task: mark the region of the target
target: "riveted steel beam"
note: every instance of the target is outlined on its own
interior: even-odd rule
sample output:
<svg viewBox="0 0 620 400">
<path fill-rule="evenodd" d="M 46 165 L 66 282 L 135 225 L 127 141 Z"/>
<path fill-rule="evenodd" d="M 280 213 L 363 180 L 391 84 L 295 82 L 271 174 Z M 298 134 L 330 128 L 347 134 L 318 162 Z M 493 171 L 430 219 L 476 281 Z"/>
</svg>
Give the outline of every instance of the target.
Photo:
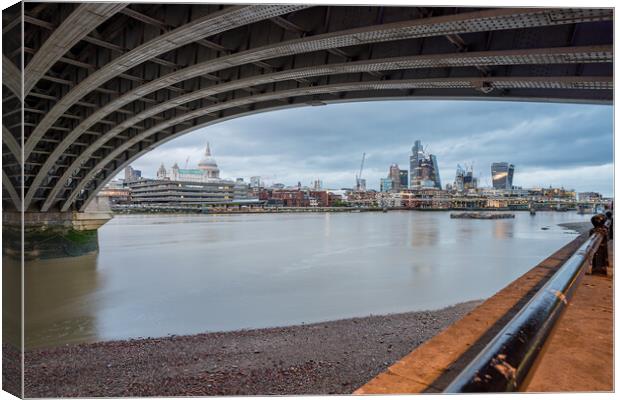
<svg viewBox="0 0 620 400">
<path fill-rule="evenodd" d="M 158 56 L 148 58 L 129 70 L 117 71 L 109 81 L 92 85 L 78 98 L 67 98 L 87 79 L 137 48 L 183 28 L 189 16 L 204 15 L 205 9 L 187 4 L 168 8 L 157 18 L 136 11 L 103 23 L 100 28 L 81 38 L 83 50 L 79 56 L 66 52 L 58 59 L 59 63 L 44 74 L 52 79 L 36 87 L 26 101 L 28 109 L 38 110 L 34 114 L 27 112 L 26 139 L 33 158 L 26 164 L 30 178 L 26 182 L 28 200 L 43 199 L 55 206 L 69 195 L 63 176 L 70 170 L 79 172 L 71 185 L 75 186 L 99 157 L 104 157 L 120 144 L 168 120 L 194 112 L 196 107 L 228 105 L 219 111 L 184 120 L 143 140 L 105 166 L 103 175 L 96 175 L 94 187 L 112 170 L 145 147 L 152 147 L 186 129 L 238 115 L 302 104 L 339 102 L 368 98 L 419 98 L 432 97 L 519 100 L 530 98 L 539 101 L 610 101 L 609 81 L 540 81 L 535 78 L 570 76 L 611 76 L 610 60 L 612 53 L 606 49 L 600 54 L 535 54 L 529 59 L 530 54 L 481 54 L 479 59 L 442 54 L 442 59 L 427 56 L 454 49 L 440 38 L 447 37 L 463 55 L 483 49 L 532 48 L 538 41 L 545 46 L 612 43 L 609 35 L 613 13 L 608 9 L 490 9 L 472 12 L 462 9 L 436 9 L 424 18 L 410 8 L 365 9 L 359 18 L 348 18 L 341 7 L 319 6 L 303 12 L 305 24 L 287 23 L 303 19 L 274 16 L 256 22 L 242 23 L 232 32 L 211 37 L 193 37 L 193 43 L 208 48 L 179 46 L 162 53 L 163 62 L 158 63 Z M 352 83 L 373 79 L 383 81 L 420 77 L 434 77 L 434 87 L 353 89 L 332 93 L 301 94 L 287 98 L 285 90 L 307 86 Z M 54 32 L 66 22 L 34 11 L 37 7 L 28 6 L 27 38 L 26 61 L 32 61 L 45 43 L 46 31 L 40 37 L 32 23 Z M 473 67 L 483 71 L 484 79 L 472 80 L 462 86 L 456 80 L 439 82 L 440 78 L 478 75 Z M 71 102 L 71 109 L 56 115 L 57 122 L 49 120 L 65 101 Z M 277 96 L 259 103 L 238 101 L 265 95 Z M 120 29 L 119 21 L 127 21 L 127 17 L 143 22 Z M 93 187 L 92 180 L 77 200 L 80 206 Z M 11 105 L 16 96 L 6 91 L 2 104 Z M 79 5 L 60 6 L 65 16 L 75 11 Z M 77 159 L 93 159 L 83 167 L 74 165 Z M 414 55 L 401 64 L 394 55 Z M 590 22 L 587 29 L 573 29 L 583 22 Z M 297 39 L 282 41 L 292 36 L 303 36 Z M 16 46 L 10 46 L 6 54 L 11 54 Z M 38 133 L 41 146 L 35 144 Z M 400 21 L 385 24 L 383 20 Z M 14 114 L 7 126 L 13 124 Z M 147 117 L 149 122 L 140 124 Z"/>
<path fill-rule="evenodd" d="M 158 140 L 157 143 L 144 142 L 143 148 L 131 154 L 125 160 L 116 159 L 113 167 L 98 171 L 106 173 L 103 179 L 97 181 L 94 187 L 85 189 L 83 198 L 79 198 L 80 204 L 79 210 L 83 210 L 94 198 L 99 191 L 115 176 L 127 166 L 158 146 L 196 130 L 210 126 L 227 120 L 249 116 L 253 114 L 314 105 L 315 102 L 322 105 L 346 102 L 369 101 L 385 101 L 411 99 L 410 95 L 404 92 L 397 95 L 392 92 L 388 93 L 377 91 L 375 96 L 371 97 L 339 98 L 332 100 L 316 100 L 304 102 L 286 102 L 286 104 L 271 104 L 265 107 L 232 113 L 218 119 L 211 120 L 197 124 L 190 128 L 170 134 L 165 131 L 160 132 L 168 135 Z M 433 99 L 446 99 L 460 101 L 466 100 L 471 101 L 481 100 L 488 101 L 515 101 L 564 103 L 611 104 L 611 96 L 604 100 L 586 99 L 579 97 L 568 98 L 564 94 L 557 92 L 553 94 L 547 93 L 543 96 L 524 95 L 520 96 L 505 96 L 501 94 L 497 95 L 492 93 L 484 96 L 454 95 L 417 95 L 413 98 L 424 100 Z"/>
<path fill-rule="evenodd" d="M 270 19 L 270 20 L 279 26 L 287 30 L 303 34 L 307 33 L 307 31 L 298 25 L 282 17 L 278 16 Z"/>
<path fill-rule="evenodd" d="M 5 34 L 15 27 L 21 23 L 21 19 L 19 18 L 14 18 L 14 19 L 4 26 L 3 26 L 2 30 L 2 34 Z"/>
<path fill-rule="evenodd" d="M 155 106 L 124 121 L 104 134 L 83 151 L 53 188 L 41 209 L 47 211 L 68 178 L 74 174 L 81 164 L 102 145 L 140 121 L 185 103 L 233 90 L 279 81 L 337 74 L 392 70 L 426 68 L 460 67 L 482 65 L 486 66 L 511 65 L 591 63 L 613 62 L 613 46 L 584 46 L 578 47 L 479 52 L 389 58 L 302 68 L 270 74 L 261 75 L 217 85 L 181 96 Z"/>
<path fill-rule="evenodd" d="M 50 36 L 36 53 L 30 62 L 26 65 L 24 77 L 24 92 L 26 96 L 34 86 L 60 58 L 76 44 L 90 33 L 95 27 L 127 6 L 125 3 L 85 3 L 79 5 L 63 22 L 58 28 L 54 29 Z"/>
<path fill-rule="evenodd" d="M 21 101 L 22 96 L 21 75 L 21 71 L 14 65 L 10 59 L 3 54 L 2 57 L 2 83 Z"/>
<path fill-rule="evenodd" d="M 308 7 L 297 5 L 251 5 L 249 6 L 233 6 L 191 22 L 157 37 L 122 55 L 90 75 L 74 88 L 58 102 L 54 106 L 46 115 L 28 138 L 24 150 L 25 160 L 47 130 L 61 114 L 96 87 L 108 81 L 118 75 L 156 56 L 193 42 L 200 38 L 207 37 L 244 25 Z M 28 198 L 24 201 L 26 208 L 29 202 Z"/>
<path fill-rule="evenodd" d="M 97 114 L 113 112 L 117 108 L 147 94 L 178 82 L 226 68 L 271 58 L 307 52 L 353 45 L 402 39 L 461 33 L 565 24 L 580 20 L 596 21 L 612 19 L 612 10 L 599 9 L 582 11 L 576 14 L 572 12 L 564 18 L 552 18 L 551 15 L 556 15 L 562 10 L 530 9 L 496 9 L 484 11 L 429 18 L 422 20 L 407 21 L 329 33 L 249 50 L 192 66 L 172 73 L 144 85 L 131 91 L 100 109 Z M 77 86 L 43 119 L 28 139 L 24 150 L 26 159 L 40 138 L 51 124 L 64 103 L 70 103 L 77 93 L 70 96 Z M 97 83 L 89 81 L 90 75 L 80 86 L 86 83 L 90 86 Z M 106 69 L 106 67 L 94 74 L 106 75 L 99 72 Z M 83 94 L 90 89 L 83 88 Z M 178 31 L 182 27 L 168 33 Z"/>
<path fill-rule="evenodd" d="M 170 27 L 158 20 L 141 13 L 130 8 L 126 8 L 120 13 L 127 15 L 127 16 L 147 24 L 155 26 L 165 31 L 169 31 Z"/>
<path fill-rule="evenodd" d="M 22 207 L 21 196 L 18 194 L 11 181 L 3 169 L 2 172 L 2 184 L 6 191 L 9 195 L 14 206 L 17 211 L 21 211 Z"/>
<path fill-rule="evenodd" d="M 148 94 L 181 81 L 223 69 L 271 58 L 354 45 L 394 40 L 473 32 L 546 26 L 564 24 L 583 20 L 592 21 L 612 19 L 611 10 L 601 9 L 575 10 L 521 9 L 495 9 L 477 12 L 459 14 L 359 28 L 298 39 L 245 51 L 198 64 L 169 74 L 139 87 L 112 101 L 95 112 L 69 135 L 65 144 L 59 146 L 59 150 L 50 156 L 50 168 L 67 146 L 79 136 L 80 132 L 92 126 L 97 120 L 123 106 Z M 48 114 L 30 136 L 26 144 L 25 154 L 29 154 L 32 148 L 50 124 Z M 25 205 L 28 206 L 30 197 L 44 178 L 44 174 L 35 180 L 26 197 Z M 563 12 L 564 18 L 557 18 L 558 12 Z"/>
<path fill-rule="evenodd" d="M 17 141 L 12 133 L 2 124 L 2 141 L 7 147 L 19 165 L 21 166 L 22 162 L 22 156 L 21 147 Z"/>
<path fill-rule="evenodd" d="M 81 38 L 82 41 L 120 53 L 124 53 L 128 50 L 113 43 L 112 43 L 91 35 L 92 36 L 85 36 Z M 24 20 L 29 23 L 45 28 L 54 32 L 55 34 L 57 31 L 54 25 L 30 16 L 25 15 Z M 87 68 L 94 68 L 89 64 L 83 63 L 79 63 L 72 59 L 67 57 L 61 57 L 56 61 L 61 61 L 71 65 Z M 169 61 L 155 57 L 148 61 L 150 61 L 162 65 L 174 68 L 180 67 L 177 65 Z M 68 50 L 71 47 L 67 47 Z"/>
<path fill-rule="evenodd" d="M 142 140 L 159 132 L 183 122 L 230 108 L 282 98 L 340 92 L 359 91 L 421 89 L 475 89 L 483 84 L 489 84 L 498 88 L 508 88 L 512 87 L 521 88 L 572 89 L 613 90 L 613 79 L 609 77 L 522 77 L 488 78 L 472 77 L 474 78 L 455 78 L 400 80 L 359 82 L 302 88 L 273 93 L 251 96 L 191 111 L 178 117 L 167 120 L 131 138 L 111 152 L 89 171 L 73 190 L 62 206 L 60 211 L 67 211 L 78 195 L 107 164 Z"/>
</svg>

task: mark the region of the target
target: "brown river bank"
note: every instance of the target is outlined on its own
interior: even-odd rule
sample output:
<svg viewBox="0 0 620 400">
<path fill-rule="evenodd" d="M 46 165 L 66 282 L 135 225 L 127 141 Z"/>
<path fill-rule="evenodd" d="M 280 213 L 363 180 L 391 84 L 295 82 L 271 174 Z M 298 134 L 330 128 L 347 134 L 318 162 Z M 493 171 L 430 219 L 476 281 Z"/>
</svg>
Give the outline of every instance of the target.
<svg viewBox="0 0 620 400">
<path fill-rule="evenodd" d="M 475 308 L 482 301 L 471 301 L 438 310 L 364 317 L 304 325 L 263 329 L 223 332 L 62 346 L 54 348 L 28 350 L 25 354 L 25 397 L 175 396 L 242 395 L 345 394 L 350 393 L 419 345 Z"/>
</svg>

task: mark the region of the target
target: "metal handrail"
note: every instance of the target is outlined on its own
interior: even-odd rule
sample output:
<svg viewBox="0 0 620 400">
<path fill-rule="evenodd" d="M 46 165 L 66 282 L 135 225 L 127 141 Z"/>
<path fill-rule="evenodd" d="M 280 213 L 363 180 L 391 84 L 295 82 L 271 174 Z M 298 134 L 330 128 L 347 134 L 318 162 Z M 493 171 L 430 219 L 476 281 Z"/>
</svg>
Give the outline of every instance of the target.
<svg viewBox="0 0 620 400">
<path fill-rule="evenodd" d="M 607 251 L 606 244 L 612 221 L 600 213 L 592 218 L 593 227 L 590 236 L 534 296 L 504 327 L 446 388 L 443 393 L 486 392 L 500 392 L 517 391 L 524 382 L 552 329 L 571 298 L 580 280 L 596 253 L 601 250 Z"/>
</svg>

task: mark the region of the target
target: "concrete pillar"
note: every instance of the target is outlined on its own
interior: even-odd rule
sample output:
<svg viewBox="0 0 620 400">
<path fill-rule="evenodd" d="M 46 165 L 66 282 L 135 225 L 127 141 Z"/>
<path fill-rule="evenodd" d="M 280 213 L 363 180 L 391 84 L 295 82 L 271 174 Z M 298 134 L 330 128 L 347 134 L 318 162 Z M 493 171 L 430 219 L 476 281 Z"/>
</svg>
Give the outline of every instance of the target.
<svg viewBox="0 0 620 400">
<path fill-rule="evenodd" d="M 107 222 L 112 218 L 111 212 L 98 210 L 97 206 L 105 205 L 103 200 L 92 201 L 93 205 L 90 211 L 82 212 L 23 212 L 23 226 L 22 222 L 22 213 L 16 212 L 3 212 L 3 255 L 20 259 L 22 239 L 21 233 L 23 228 L 24 240 L 24 259 L 71 257 L 78 256 L 98 251 L 98 240 L 97 229 Z"/>
</svg>

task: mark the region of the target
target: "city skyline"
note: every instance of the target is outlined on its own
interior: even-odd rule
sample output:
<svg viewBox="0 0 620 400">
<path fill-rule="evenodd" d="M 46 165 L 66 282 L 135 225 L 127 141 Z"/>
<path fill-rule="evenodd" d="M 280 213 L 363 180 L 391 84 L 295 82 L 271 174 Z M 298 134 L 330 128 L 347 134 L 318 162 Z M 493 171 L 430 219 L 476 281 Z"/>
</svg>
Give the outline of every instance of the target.
<svg viewBox="0 0 620 400">
<path fill-rule="evenodd" d="M 409 166 L 409 156 L 415 140 L 422 140 L 429 152 L 436 155 L 443 186 L 453 182 L 457 164 L 474 164 L 474 176 L 479 179 L 479 186 L 491 187 L 491 163 L 505 161 L 517 166 L 513 185 L 524 187 L 563 187 L 583 191 L 596 191 L 611 197 L 613 184 L 612 129 L 611 107 L 582 105 L 498 102 L 402 101 L 398 102 L 339 104 L 316 108 L 305 108 L 260 114 L 207 127 L 165 144 L 132 163 L 134 168 L 143 170 L 146 175 L 154 174 L 160 164 L 184 163 L 189 155 L 190 164 L 197 162 L 207 140 L 211 142 L 218 159 L 223 178 L 230 179 L 260 176 L 268 183 L 295 185 L 299 181 L 308 186 L 316 179 L 322 180 L 325 188 L 353 187 L 362 153 L 367 152 L 363 176 L 369 189 L 379 190 L 380 179 L 384 178 L 391 163 Z M 413 127 L 407 120 L 415 120 Z M 451 118 L 443 117 L 450 111 Z"/>
</svg>

